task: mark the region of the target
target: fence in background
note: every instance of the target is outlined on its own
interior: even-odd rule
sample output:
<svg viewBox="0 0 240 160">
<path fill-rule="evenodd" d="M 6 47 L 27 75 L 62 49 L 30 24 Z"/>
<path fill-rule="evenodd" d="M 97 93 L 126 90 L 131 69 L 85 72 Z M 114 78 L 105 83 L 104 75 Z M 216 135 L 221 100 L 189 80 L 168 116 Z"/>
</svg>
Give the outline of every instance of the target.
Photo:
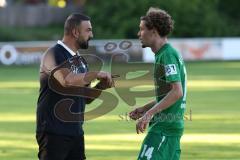
<svg viewBox="0 0 240 160">
<path fill-rule="evenodd" d="M 182 54 L 183 58 L 183 59 L 191 61 L 198 60 L 240 60 L 240 38 L 180 38 L 178 39 L 171 39 L 169 40 L 172 45 Z M 143 55 L 143 60 L 151 62 L 154 58 L 153 54 L 150 54 L 152 50 L 146 49 L 145 48 Z"/>
<path fill-rule="evenodd" d="M 2 8 L 0 6 L 0 26 L 16 26 L 20 27 L 33 26 L 46 26 L 50 24 L 56 24 L 63 23 L 68 15 L 69 15 L 74 12 L 81 12 L 82 10 L 81 8 L 74 6 L 70 6 L 63 8 L 53 7 L 42 4 L 40 5 L 17 5 L 9 6 Z"/>
<path fill-rule="evenodd" d="M 169 41 L 182 55 L 184 59 L 189 61 L 200 60 L 240 60 L 240 38 L 214 38 L 210 39 L 198 38 L 192 39 L 170 39 Z M 150 48 L 142 49 L 139 41 L 137 40 L 91 40 L 89 49 L 85 50 L 80 50 L 80 54 L 87 54 L 94 55 L 108 62 L 114 54 L 123 54 L 128 56 L 130 62 L 131 61 L 153 62 L 154 58 L 154 52 L 153 54 Z M 0 64 L 11 65 L 13 64 L 22 65 L 39 63 L 42 55 L 47 48 L 54 45 L 57 42 L 51 41 L 37 41 L 33 42 L 0 42 Z M 121 61 L 126 59 L 118 59 Z"/>
</svg>

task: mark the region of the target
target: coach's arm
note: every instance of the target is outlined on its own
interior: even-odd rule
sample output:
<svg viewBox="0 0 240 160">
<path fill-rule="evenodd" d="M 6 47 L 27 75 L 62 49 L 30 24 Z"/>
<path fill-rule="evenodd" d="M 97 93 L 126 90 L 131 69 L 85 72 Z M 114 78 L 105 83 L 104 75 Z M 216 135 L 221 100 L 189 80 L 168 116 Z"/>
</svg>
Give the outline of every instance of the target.
<svg viewBox="0 0 240 160">
<path fill-rule="evenodd" d="M 98 72 L 96 71 L 83 73 L 75 74 L 71 72 L 70 71 L 70 70 L 66 68 L 62 68 L 62 69 L 57 70 L 53 75 L 56 80 L 64 87 L 74 87 L 72 86 L 79 87 L 85 87 L 84 90 L 85 94 L 84 96 L 87 104 L 91 103 L 94 100 L 98 97 L 99 97 L 102 91 L 108 88 L 110 88 L 114 86 L 114 82 L 110 73 L 102 71 Z M 93 88 L 88 87 L 89 84 L 96 79 L 100 80 L 100 82 Z"/>
<path fill-rule="evenodd" d="M 85 99 L 87 104 L 89 104 L 101 95 L 102 91 L 103 90 L 113 87 L 114 87 L 114 80 L 113 82 L 110 86 L 109 84 L 105 78 L 102 79 L 100 79 L 100 81 L 95 87 L 91 88 L 90 87 L 85 89 L 85 91 L 87 98 Z"/>
<path fill-rule="evenodd" d="M 69 69 L 65 68 L 60 68 L 62 69 L 58 69 L 53 75 L 56 80 L 64 87 L 70 87 L 74 86 L 79 87 L 85 87 L 85 86 L 90 84 L 93 80 L 97 79 L 101 80 L 102 79 L 106 80 L 106 82 L 109 86 L 113 86 L 113 81 L 110 73 L 102 71 L 99 72 L 95 71 L 83 73 L 76 74 L 72 73 Z"/>
</svg>

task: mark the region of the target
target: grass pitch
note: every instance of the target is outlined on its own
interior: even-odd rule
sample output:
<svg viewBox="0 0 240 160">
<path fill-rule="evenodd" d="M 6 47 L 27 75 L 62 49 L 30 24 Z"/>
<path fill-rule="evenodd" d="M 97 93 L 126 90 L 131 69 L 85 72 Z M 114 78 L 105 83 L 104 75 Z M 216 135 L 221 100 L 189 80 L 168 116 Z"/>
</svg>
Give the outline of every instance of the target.
<svg viewBox="0 0 240 160">
<path fill-rule="evenodd" d="M 190 62 L 186 64 L 188 75 L 188 85 L 187 108 L 185 118 L 185 133 L 182 139 L 182 153 L 181 160 L 238 160 L 240 156 L 240 104 L 239 100 L 240 94 L 240 62 Z M 35 139 L 35 117 L 36 103 L 38 95 L 38 66 L 10 66 L 0 66 L 0 160 L 33 160 L 37 159 L 37 147 Z M 144 134 L 138 136 L 135 132 L 135 122 L 129 120 L 125 114 L 134 108 L 122 100 L 115 90 L 112 89 L 108 91 L 118 97 L 119 101 L 118 106 L 111 112 L 103 116 L 85 123 L 84 128 L 85 128 L 86 150 L 87 158 L 91 160 L 131 160 L 136 159 Z M 142 105 L 152 98 L 137 98 L 137 105 Z M 89 106 L 87 110 L 93 109 L 101 102 L 98 100 Z M 127 66 L 119 65 L 117 69 L 131 71 Z M 117 84 L 119 88 L 123 87 L 124 81 L 118 80 Z M 143 64 L 145 69 L 152 69 L 152 64 Z M 145 80 L 147 84 L 151 84 L 153 80 L 149 77 Z M 133 79 L 131 83 L 138 82 Z M 137 64 L 132 67 L 139 67 Z"/>
</svg>

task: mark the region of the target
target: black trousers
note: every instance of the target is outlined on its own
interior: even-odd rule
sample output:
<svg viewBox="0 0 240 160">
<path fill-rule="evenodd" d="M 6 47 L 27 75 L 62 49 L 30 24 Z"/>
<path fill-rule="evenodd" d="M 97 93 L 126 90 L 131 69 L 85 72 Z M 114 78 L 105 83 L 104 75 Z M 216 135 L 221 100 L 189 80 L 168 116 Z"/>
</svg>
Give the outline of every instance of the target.
<svg viewBox="0 0 240 160">
<path fill-rule="evenodd" d="M 39 160 L 84 160 L 86 159 L 85 154 L 84 140 L 84 136 L 62 136 L 45 133 L 37 133 L 36 137 L 39 148 L 38 156 Z"/>
</svg>

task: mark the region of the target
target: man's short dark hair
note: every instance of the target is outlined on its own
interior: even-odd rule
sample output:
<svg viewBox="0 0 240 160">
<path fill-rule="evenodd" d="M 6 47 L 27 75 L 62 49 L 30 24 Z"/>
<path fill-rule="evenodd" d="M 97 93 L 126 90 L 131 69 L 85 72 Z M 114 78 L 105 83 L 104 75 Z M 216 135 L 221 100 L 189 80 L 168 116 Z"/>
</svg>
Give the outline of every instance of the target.
<svg viewBox="0 0 240 160">
<path fill-rule="evenodd" d="M 83 14 L 79 13 L 74 13 L 69 16 L 68 17 L 65 22 L 64 27 L 64 34 L 68 35 L 71 34 L 72 30 L 76 27 L 80 25 L 82 21 L 89 21 L 90 19 L 91 18 Z"/>
<path fill-rule="evenodd" d="M 146 15 L 142 17 L 141 16 L 141 20 L 145 21 L 145 23 L 146 27 L 150 30 L 151 29 L 156 29 L 159 35 L 163 37 L 168 35 L 173 29 L 174 22 L 173 21 L 170 15 L 165 11 L 158 8 L 153 8 L 151 7 L 148 11 Z"/>
</svg>

